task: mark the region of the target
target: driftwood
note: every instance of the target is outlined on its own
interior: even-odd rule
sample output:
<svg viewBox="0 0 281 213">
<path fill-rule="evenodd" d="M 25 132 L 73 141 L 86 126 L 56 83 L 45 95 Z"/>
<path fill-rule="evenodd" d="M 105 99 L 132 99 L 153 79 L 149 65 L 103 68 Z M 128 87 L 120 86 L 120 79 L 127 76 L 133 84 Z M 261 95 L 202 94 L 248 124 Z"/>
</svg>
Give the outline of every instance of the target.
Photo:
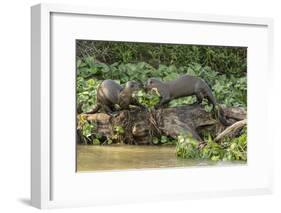
<svg viewBox="0 0 281 213">
<path fill-rule="evenodd" d="M 246 119 L 246 113 L 247 113 L 245 109 L 240 107 L 229 107 L 224 109 L 223 108 L 224 114 L 227 118 L 231 118 L 237 120 L 241 120 Z"/>
<path fill-rule="evenodd" d="M 217 135 L 217 138 L 216 136 L 215 141 L 219 141 L 223 138 L 227 136 L 231 136 L 230 135 L 235 133 L 242 128 L 247 124 L 247 120 L 245 119 L 240 121 L 239 121 L 226 128 L 224 131 Z"/>
<path fill-rule="evenodd" d="M 122 137 L 122 142 L 130 144 L 151 144 L 154 136 L 166 135 L 174 138 L 181 133 L 187 133 L 189 134 L 199 141 L 202 141 L 200 135 L 203 131 L 207 131 L 211 132 L 213 136 L 219 135 L 225 128 L 216 118 L 214 113 L 205 111 L 203 107 L 199 105 L 189 105 L 178 107 L 157 109 L 151 112 L 139 109 L 119 111 L 116 115 L 112 116 L 103 113 L 87 114 L 83 115 L 88 121 L 92 121 L 96 123 L 96 127 L 95 131 L 103 136 L 111 138 L 115 134 L 114 129 L 115 126 L 122 126 L 125 131 Z M 223 109 L 225 115 L 228 120 L 234 123 L 238 121 L 246 119 L 246 111 L 242 108 L 232 108 Z"/>
</svg>

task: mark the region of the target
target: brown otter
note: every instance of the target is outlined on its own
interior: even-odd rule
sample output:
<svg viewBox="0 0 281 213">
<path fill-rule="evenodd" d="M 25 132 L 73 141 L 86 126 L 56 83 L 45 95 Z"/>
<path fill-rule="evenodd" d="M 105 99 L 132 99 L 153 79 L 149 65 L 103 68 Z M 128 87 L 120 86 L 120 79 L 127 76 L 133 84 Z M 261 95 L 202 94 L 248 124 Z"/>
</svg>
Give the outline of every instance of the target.
<svg viewBox="0 0 281 213">
<path fill-rule="evenodd" d="M 133 104 L 132 105 L 136 104 L 136 102 L 132 95 L 133 92 L 141 88 L 141 86 L 138 82 L 134 81 L 129 81 L 125 84 L 124 88 L 116 82 L 112 80 L 104 80 L 100 85 L 97 90 L 97 103 L 95 107 L 89 112 L 86 113 L 88 114 L 95 113 L 99 111 L 101 109 L 107 113 L 111 113 L 115 111 L 116 111 L 116 109 L 115 105 L 119 105 L 121 109 L 129 109 L 129 105 Z"/>
<path fill-rule="evenodd" d="M 133 93 L 136 91 L 141 89 L 142 87 L 143 86 L 139 83 L 135 81 L 128 81 L 125 86 L 123 90 L 119 93 L 118 101 L 118 105 L 119 105 L 121 109 L 129 109 L 130 104 L 131 105 L 135 105 L 137 106 L 144 107 L 138 103 L 136 99 L 132 97 Z"/>
<path fill-rule="evenodd" d="M 174 99 L 188 96 L 195 95 L 197 100 L 197 104 L 203 103 L 202 102 L 205 97 L 213 106 L 213 111 L 215 111 L 217 105 L 218 109 L 218 117 L 220 121 L 223 125 L 230 125 L 223 116 L 223 112 L 222 108 L 218 105 L 216 100 L 209 86 L 204 80 L 194 76 L 187 75 L 183 75 L 177 79 L 171 81 L 163 82 L 154 78 L 149 78 L 146 85 L 146 89 L 150 90 L 156 88 L 160 94 L 161 98 L 160 103 L 159 101 L 158 107 Z"/>
</svg>

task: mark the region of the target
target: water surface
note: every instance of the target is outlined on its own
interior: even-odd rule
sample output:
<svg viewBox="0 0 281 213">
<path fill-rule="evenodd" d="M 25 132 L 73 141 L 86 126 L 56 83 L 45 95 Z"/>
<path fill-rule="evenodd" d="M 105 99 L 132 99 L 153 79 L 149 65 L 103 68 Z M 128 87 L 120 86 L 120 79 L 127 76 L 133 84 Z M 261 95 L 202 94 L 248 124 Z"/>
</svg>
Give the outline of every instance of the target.
<svg viewBox="0 0 281 213">
<path fill-rule="evenodd" d="M 126 145 L 107 145 L 103 146 L 91 145 L 77 145 L 77 171 L 80 172 L 86 171 L 109 170 L 138 169 L 149 168 L 158 168 L 181 167 L 198 166 L 219 165 L 236 164 L 242 162 L 217 162 L 205 160 L 197 160 L 183 159 L 176 157 L 175 146 L 148 146 Z"/>
</svg>

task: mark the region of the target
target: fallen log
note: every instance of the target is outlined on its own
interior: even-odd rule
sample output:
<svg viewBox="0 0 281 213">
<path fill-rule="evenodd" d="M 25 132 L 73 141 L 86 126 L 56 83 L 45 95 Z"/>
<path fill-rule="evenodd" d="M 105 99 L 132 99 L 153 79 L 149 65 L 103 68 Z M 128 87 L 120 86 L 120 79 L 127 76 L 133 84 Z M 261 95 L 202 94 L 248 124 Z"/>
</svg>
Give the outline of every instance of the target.
<svg viewBox="0 0 281 213">
<path fill-rule="evenodd" d="M 227 108 L 223 108 L 225 117 L 230 119 L 231 117 L 231 119 L 240 120 L 246 119 L 246 113 L 247 115 L 246 109 L 245 109 L 241 107 L 229 107 Z"/>
<path fill-rule="evenodd" d="M 215 141 L 219 141 L 223 138 L 229 136 L 234 133 L 241 129 L 247 124 L 247 120 L 245 119 L 240 121 L 239 121 L 226 128 L 224 131 L 217 135 L 217 138 L 216 136 Z"/>
<path fill-rule="evenodd" d="M 184 106 L 168 108 L 163 108 L 151 111 L 140 109 L 118 111 L 113 117 L 104 113 L 88 114 L 83 114 L 88 121 L 91 121 L 96 123 L 95 133 L 98 133 L 108 138 L 112 138 L 115 133 L 114 127 L 119 126 L 123 127 L 124 133 L 121 139 L 124 143 L 131 144 L 152 144 L 153 137 L 164 135 L 175 138 L 182 133 L 189 134 L 199 141 L 202 141 L 200 134 L 205 129 L 215 136 L 223 131 L 225 128 L 215 117 L 214 113 L 208 112 L 200 105 L 188 105 Z M 223 108 L 226 117 L 237 121 L 246 119 L 246 111 L 241 108 L 232 108 Z"/>
</svg>

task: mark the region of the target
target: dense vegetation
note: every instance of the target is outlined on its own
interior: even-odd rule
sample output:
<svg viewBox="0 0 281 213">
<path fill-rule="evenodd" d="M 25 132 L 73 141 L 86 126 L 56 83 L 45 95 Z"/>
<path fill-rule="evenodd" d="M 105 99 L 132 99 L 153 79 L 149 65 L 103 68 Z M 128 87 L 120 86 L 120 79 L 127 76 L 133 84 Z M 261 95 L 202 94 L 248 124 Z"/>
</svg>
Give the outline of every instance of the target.
<svg viewBox="0 0 281 213">
<path fill-rule="evenodd" d="M 176 144 L 176 152 L 178 157 L 184 158 L 201 159 L 222 160 L 242 160 L 247 161 L 247 142 L 246 129 L 244 127 L 243 132 L 240 136 L 233 139 L 226 138 L 222 143 L 215 143 L 210 135 L 209 135 L 203 139 L 207 144 L 202 149 L 198 149 L 198 145 L 196 141 L 192 138 L 187 135 L 182 134 L 178 136 Z"/>
<path fill-rule="evenodd" d="M 246 48 L 232 47 L 206 46 L 192 45 L 163 44 L 143 43 L 115 42 L 88 41 L 81 40 L 77 42 L 77 57 L 81 59 L 90 56 L 103 63 L 108 64 L 112 64 L 116 63 L 123 64 L 129 64 L 127 63 L 135 64 L 139 62 L 145 62 L 157 69 L 160 65 L 168 66 L 173 65 L 177 67 L 189 67 L 192 63 L 199 64 L 204 67 L 208 67 L 222 74 L 237 74 L 238 76 L 245 75 L 247 70 L 247 52 Z"/>
<path fill-rule="evenodd" d="M 202 77 L 210 86 L 215 96 L 220 104 L 227 106 L 247 106 L 247 99 L 246 56 L 247 52 L 246 48 L 224 47 L 215 47 L 192 45 L 152 44 L 138 43 L 113 42 L 77 41 L 77 113 L 89 112 L 95 104 L 96 100 L 96 90 L 98 86 L 103 79 L 112 79 L 121 84 L 123 84 L 130 80 L 136 80 L 144 83 L 148 78 L 153 77 L 159 78 L 163 80 L 172 80 L 177 78 L 183 74 L 187 74 Z M 200 150 L 192 145 L 192 139 L 185 135 L 180 135 L 177 140 L 162 136 L 153 140 L 155 144 L 177 144 L 177 155 L 184 158 L 209 158 L 214 160 L 225 159 L 232 159 L 246 160 L 246 130 L 240 137 L 232 140 L 226 140 L 221 144 L 215 143 L 209 135 L 205 140 L 208 144 L 204 149 Z M 100 135 L 92 134 L 96 124 L 85 121 L 81 115 L 78 124 L 82 131 L 82 137 L 88 144 L 101 144 Z M 135 95 L 139 102 L 151 110 L 159 100 L 159 96 L 155 92 L 147 93 L 140 91 Z M 178 106 L 184 104 L 191 104 L 196 100 L 193 96 L 170 101 L 169 106 Z M 122 127 L 116 127 L 116 138 L 108 139 L 102 143 L 112 143 L 112 141 L 122 134 Z"/>
</svg>

